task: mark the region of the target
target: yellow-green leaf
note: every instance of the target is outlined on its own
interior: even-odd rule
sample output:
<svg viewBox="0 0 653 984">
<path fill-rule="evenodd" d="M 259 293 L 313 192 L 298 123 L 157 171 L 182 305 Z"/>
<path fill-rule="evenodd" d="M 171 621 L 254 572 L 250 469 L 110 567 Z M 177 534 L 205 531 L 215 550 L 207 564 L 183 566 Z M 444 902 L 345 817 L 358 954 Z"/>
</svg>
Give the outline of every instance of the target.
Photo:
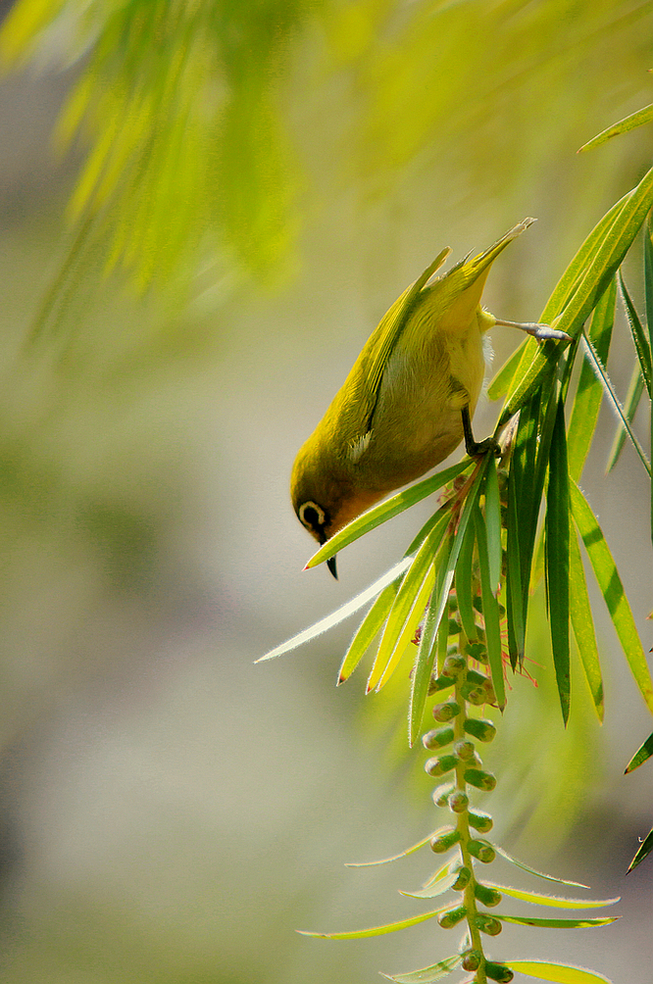
<svg viewBox="0 0 653 984">
<path fill-rule="evenodd" d="M 546 962 L 526 960 L 509 960 L 508 965 L 511 969 L 535 978 L 559 984 L 598 984 L 613 984 L 610 980 L 602 975 L 577 966 L 557 964 Z"/>
</svg>

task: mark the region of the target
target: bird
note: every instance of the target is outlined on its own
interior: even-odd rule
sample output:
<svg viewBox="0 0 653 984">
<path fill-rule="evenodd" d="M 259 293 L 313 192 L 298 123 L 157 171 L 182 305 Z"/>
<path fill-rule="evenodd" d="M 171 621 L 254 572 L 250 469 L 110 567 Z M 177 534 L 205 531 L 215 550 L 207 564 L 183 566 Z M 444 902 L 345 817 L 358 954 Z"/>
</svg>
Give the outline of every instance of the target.
<svg viewBox="0 0 653 984">
<path fill-rule="evenodd" d="M 298 519 L 319 544 L 324 544 L 331 536 L 386 495 L 422 476 L 449 456 L 463 440 L 470 456 L 498 450 L 493 437 L 478 443 L 473 438 L 471 422 L 485 376 L 484 334 L 496 325 L 520 328 L 539 339 L 570 337 L 545 325 L 498 320 L 481 306 L 481 295 L 492 263 L 506 247 L 536 220 L 530 217 L 517 224 L 491 246 L 471 259 L 471 253 L 445 273 L 433 278 L 452 251 L 444 248 L 416 281 L 396 299 L 365 344 L 353 366 L 318 425 L 296 455 L 290 481 L 291 500 Z M 326 561 L 333 576 L 337 578 L 336 556 Z"/>
</svg>

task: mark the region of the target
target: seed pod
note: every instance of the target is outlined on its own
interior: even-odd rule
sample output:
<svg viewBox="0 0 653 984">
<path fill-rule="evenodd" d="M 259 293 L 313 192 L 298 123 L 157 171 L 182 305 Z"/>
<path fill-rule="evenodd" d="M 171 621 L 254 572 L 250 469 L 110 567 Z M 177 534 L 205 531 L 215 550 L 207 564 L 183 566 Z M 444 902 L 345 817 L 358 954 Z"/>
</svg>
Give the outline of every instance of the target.
<svg viewBox="0 0 653 984">
<path fill-rule="evenodd" d="M 430 776 L 435 777 L 441 776 L 453 770 L 458 763 L 456 756 L 452 754 L 445 754 L 428 759 L 424 766 L 425 770 Z"/>
<path fill-rule="evenodd" d="M 463 739 L 456 742 L 453 749 L 456 756 L 460 761 L 469 761 L 474 756 L 475 748 L 474 743 L 466 739 Z"/>
<path fill-rule="evenodd" d="M 469 853 L 480 861 L 485 864 L 491 863 L 495 859 L 496 855 L 495 849 L 487 841 L 472 839 L 468 843 L 468 847 Z"/>
<path fill-rule="evenodd" d="M 469 802 L 468 796 L 461 790 L 457 790 L 451 794 L 448 799 L 448 804 L 451 811 L 456 814 L 463 813 L 468 808 Z"/>
<path fill-rule="evenodd" d="M 456 677 L 466 669 L 466 659 L 457 653 L 455 654 L 447 655 L 444 661 L 443 668 L 443 674 L 449 677 Z"/>
<path fill-rule="evenodd" d="M 430 846 L 432 851 L 437 854 L 441 854 L 446 852 L 458 842 L 460 838 L 458 831 L 452 828 L 445 828 L 433 836 L 430 841 Z"/>
<path fill-rule="evenodd" d="M 430 749 L 443 747 L 451 743 L 454 737 L 454 731 L 453 727 L 446 727 L 444 728 L 434 729 L 424 734 L 422 738 L 422 743 L 425 749 Z"/>
<path fill-rule="evenodd" d="M 460 713 L 460 707 L 457 702 L 453 700 L 448 700 L 450 701 L 435 705 L 432 712 L 435 720 L 444 723 L 450 721 Z"/>
<path fill-rule="evenodd" d="M 494 917 L 481 913 L 476 915 L 475 924 L 480 931 L 491 936 L 496 936 L 500 934 L 502 930 L 502 925 L 500 921 Z"/>
<path fill-rule="evenodd" d="M 474 888 L 474 892 L 475 896 L 481 903 L 489 908 L 494 907 L 500 903 L 502 899 L 501 893 L 494 888 L 477 882 Z"/>
<path fill-rule="evenodd" d="M 461 891 L 468 885 L 470 880 L 471 880 L 472 874 L 471 870 L 467 867 L 462 865 L 456 869 L 456 879 L 451 887 L 456 891 Z"/>
<path fill-rule="evenodd" d="M 447 689 L 453 686 L 455 681 L 451 678 L 443 675 L 437 676 L 432 675 L 429 685 L 428 692 L 430 695 L 439 691 Z"/>
<path fill-rule="evenodd" d="M 464 723 L 464 731 L 483 742 L 489 742 L 493 740 L 496 734 L 496 728 L 492 722 L 484 719 L 467 718 Z"/>
<path fill-rule="evenodd" d="M 443 911 L 438 915 L 437 920 L 440 926 L 445 929 L 453 928 L 458 923 L 465 918 L 467 911 L 466 907 L 463 905 L 456 905 Z"/>
<path fill-rule="evenodd" d="M 496 778 L 492 773 L 475 768 L 468 768 L 465 772 L 464 777 L 465 781 L 476 788 L 486 791 L 492 791 L 496 786 Z"/>
<path fill-rule="evenodd" d="M 468 950 L 463 956 L 461 964 L 463 970 L 468 971 L 475 971 L 480 967 L 482 959 L 482 953 L 477 950 Z"/>
<path fill-rule="evenodd" d="M 454 791 L 455 787 L 454 783 L 447 783 L 437 787 L 433 792 L 432 797 L 436 806 L 441 807 L 447 806 L 449 797 Z"/>
<path fill-rule="evenodd" d="M 485 968 L 485 972 L 487 977 L 494 981 L 499 982 L 499 984 L 508 984 L 514 979 L 514 973 L 507 965 L 486 961 Z"/>
<path fill-rule="evenodd" d="M 487 833 L 493 828 L 493 821 L 491 815 L 479 810 L 472 811 L 469 811 L 468 816 L 469 824 L 481 833 Z"/>
</svg>

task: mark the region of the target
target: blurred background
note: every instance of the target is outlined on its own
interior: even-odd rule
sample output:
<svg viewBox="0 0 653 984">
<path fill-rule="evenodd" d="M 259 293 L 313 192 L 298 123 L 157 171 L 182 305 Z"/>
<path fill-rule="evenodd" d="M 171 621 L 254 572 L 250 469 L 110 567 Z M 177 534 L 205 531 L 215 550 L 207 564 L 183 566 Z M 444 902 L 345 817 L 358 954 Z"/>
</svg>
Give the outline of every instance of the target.
<svg viewBox="0 0 653 984">
<path fill-rule="evenodd" d="M 342 862 L 390 856 L 437 826 L 421 752 L 405 747 L 406 677 L 383 695 L 363 698 L 364 672 L 336 691 L 336 671 L 354 625 L 348 623 L 295 654 L 254 667 L 254 659 L 346 600 L 390 566 L 432 508 L 423 504 L 341 554 L 337 584 L 324 569 L 301 573 L 313 545 L 292 514 L 287 489 L 292 462 L 385 309 L 446 244 L 455 258 L 486 246 L 527 214 L 540 220 L 495 265 L 484 297 L 501 318 L 536 320 L 553 286 L 589 230 L 652 164 L 650 126 L 580 156 L 575 150 L 598 131 L 652 101 L 653 5 L 632 0 L 459 2 L 376 0 L 198 0 L 193 4 L 151 0 L 27 0 L 2 3 L 0 118 L 0 451 L 1 687 L 0 914 L 2 980 L 10 984 L 221 984 L 367 981 L 441 960 L 456 944 L 429 923 L 396 935 L 348 943 L 306 940 L 295 929 L 351 929 L 413 915 L 418 907 L 395 890 L 416 888 L 437 865 L 423 852 L 389 867 L 347 871 Z M 619 984 L 650 980 L 652 878 L 650 860 L 625 879 L 627 865 L 652 822 L 650 773 L 621 774 L 652 725 L 597 598 L 606 693 L 606 721 L 598 726 L 581 674 L 575 671 L 570 727 L 562 729 L 543 619 L 533 621 L 527 677 L 514 678 L 500 737 L 485 758 L 501 779 L 490 802 L 499 843 L 532 865 L 592 886 L 592 897 L 623 896 L 621 921 L 607 929 L 566 933 L 510 927 L 492 946 L 493 955 L 565 960 L 591 966 Z M 603 476 L 614 423 L 606 412 L 582 482 L 620 568 L 647 651 L 651 645 L 649 482 L 628 448 L 614 474 Z M 614 383 L 625 394 L 635 357 L 625 324 L 620 322 L 610 366 Z M 520 340 L 498 328 L 492 338 L 497 368 Z M 489 434 L 499 408 L 486 400 L 476 413 L 476 434 Z M 641 303 L 639 255 L 628 260 L 627 280 Z M 544 891 L 523 873 L 501 869 L 495 878 Z"/>
</svg>

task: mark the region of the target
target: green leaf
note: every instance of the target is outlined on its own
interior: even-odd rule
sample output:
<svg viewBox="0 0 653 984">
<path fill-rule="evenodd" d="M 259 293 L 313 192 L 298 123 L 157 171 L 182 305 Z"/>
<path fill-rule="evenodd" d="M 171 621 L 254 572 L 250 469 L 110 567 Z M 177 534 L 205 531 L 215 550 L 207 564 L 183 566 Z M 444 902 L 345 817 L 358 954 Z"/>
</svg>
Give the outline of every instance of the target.
<svg viewBox="0 0 653 984">
<path fill-rule="evenodd" d="M 643 327 L 631 297 L 628 291 L 620 270 L 618 274 L 619 289 L 624 303 L 629 324 L 643 379 L 650 399 L 652 395 L 652 379 L 653 375 L 650 344 Z"/>
<path fill-rule="evenodd" d="M 624 415 L 630 424 L 632 424 L 644 391 L 644 381 L 637 361 L 633 369 L 623 408 Z M 606 465 L 606 474 L 610 473 L 618 461 L 626 439 L 626 430 L 617 422 L 617 427 Z M 583 362 L 584 367 L 589 363 Z"/>
<path fill-rule="evenodd" d="M 445 977 L 458 966 L 462 959 L 461 955 L 454 955 L 426 968 L 398 975 L 389 975 L 381 973 L 382 976 L 399 984 L 430 984 Z"/>
<path fill-rule="evenodd" d="M 446 469 L 439 473 L 413 485 L 367 510 L 340 530 L 316 551 L 306 565 L 306 569 L 313 568 L 336 554 L 342 549 L 360 537 L 404 511 L 441 488 L 463 472 L 471 468 L 474 463 L 465 457 L 461 462 Z"/>
<path fill-rule="evenodd" d="M 503 922 L 534 927 L 563 929 L 596 928 L 608 925 L 616 921 L 620 918 L 619 916 L 609 917 L 596 917 L 581 919 L 561 919 L 504 915 L 497 913 L 492 913 L 496 918 Z"/>
<path fill-rule="evenodd" d="M 378 860 L 366 862 L 351 862 L 345 863 L 345 867 L 352 868 L 370 867 L 384 865 L 404 858 L 417 851 L 429 843 L 434 834 L 430 832 L 426 837 L 417 842 L 406 849 L 394 855 Z"/>
<path fill-rule="evenodd" d="M 633 757 L 632 757 L 625 770 L 625 775 L 633 771 L 640 766 L 652 756 L 653 756 L 653 732 L 640 747 Z"/>
<path fill-rule="evenodd" d="M 598 984 L 613 984 L 610 980 L 604 976 L 580 967 L 538 961 L 524 960 L 511 960 L 507 963 L 511 969 L 535 978 L 559 984 Z"/>
<path fill-rule="evenodd" d="M 582 340 L 589 361 L 603 387 L 603 391 L 631 441 L 650 478 L 651 474 L 651 466 L 639 441 L 631 428 L 630 423 L 618 398 L 605 369 L 592 345 L 591 341 L 583 333 Z"/>
<path fill-rule="evenodd" d="M 653 233 L 653 217 L 649 214 L 648 222 L 644 230 L 644 288 L 646 317 L 648 332 L 649 349 L 653 352 L 653 243 L 652 239 Z M 653 543 L 653 481 L 651 484 L 650 517 L 651 539 Z M 650 414 L 650 445 L 653 449 L 653 410 Z"/>
<path fill-rule="evenodd" d="M 632 612 L 614 561 L 599 525 L 588 503 L 576 484 L 572 483 L 570 488 L 572 511 L 576 525 L 579 531 L 617 634 L 634 678 L 649 709 L 653 712 L 653 685 L 642 645 L 638 635 Z"/>
<path fill-rule="evenodd" d="M 492 400 L 497 400 L 505 396 L 514 377 L 522 357 L 524 353 L 524 349 L 528 341 L 526 337 L 519 346 L 508 358 L 504 364 L 497 372 L 491 381 L 488 387 L 488 397 Z"/>
<path fill-rule="evenodd" d="M 455 575 L 456 593 L 462 628 L 470 642 L 478 638 L 478 630 L 476 624 L 473 603 L 473 555 L 475 539 L 474 527 L 469 524 L 465 531 Z"/>
<path fill-rule="evenodd" d="M 487 541 L 490 581 L 494 594 L 498 594 L 500 584 L 502 560 L 501 527 L 501 519 L 500 498 L 496 462 L 494 456 L 490 455 L 488 462 L 485 490 L 485 521 L 487 533 Z"/>
<path fill-rule="evenodd" d="M 492 681 L 499 709 L 503 711 L 506 705 L 505 686 L 503 668 L 499 611 L 497 598 L 492 590 L 493 586 L 490 579 L 487 534 L 485 522 L 478 506 L 474 511 L 481 583 L 481 589 L 487 648 Z"/>
<path fill-rule="evenodd" d="M 446 893 L 452 886 L 458 877 L 458 873 L 454 871 L 450 871 L 445 877 L 428 887 L 425 887 L 414 892 L 410 892 L 401 890 L 399 894 L 408 897 L 420 899 L 427 899 L 434 898 Z M 451 867 L 448 864 L 447 868 Z"/>
<path fill-rule="evenodd" d="M 365 605 L 391 583 L 401 578 L 410 565 L 412 558 L 404 558 L 388 571 L 366 589 L 331 613 L 256 660 L 256 664 L 282 655 L 315 638 L 346 619 Z"/>
<path fill-rule="evenodd" d="M 316 938 L 338 940 L 367 938 L 386 934 L 409 928 L 436 916 L 446 907 L 441 908 L 402 920 L 382 925 L 359 930 L 331 933 L 326 933 L 298 930 L 299 934 Z"/>
<path fill-rule="evenodd" d="M 653 829 L 651 829 L 630 863 L 627 873 L 631 871 L 636 867 L 650 854 L 653 849 Z"/>
<path fill-rule="evenodd" d="M 551 639 L 556 678 L 564 724 L 568 721 L 570 706 L 569 597 L 569 544 L 570 534 L 568 476 L 565 431 L 564 404 L 561 398 L 558 402 L 556 417 L 552 435 L 547 497 L 545 553 Z"/>
<path fill-rule="evenodd" d="M 402 629 L 397 638 L 391 653 L 377 682 L 373 683 L 371 673 L 367 685 L 368 694 L 375 686 L 377 693 L 384 687 L 397 667 L 409 644 L 414 640 L 418 626 L 424 615 L 435 581 L 435 571 L 431 565 L 416 595 L 410 611 Z"/>
<path fill-rule="evenodd" d="M 570 536 L 570 612 L 573 631 L 584 672 L 599 720 L 603 722 L 604 712 L 604 692 L 599 654 L 595 635 L 592 611 L 587 589 L 585 573 L 575 529 Z"/>
<path fill-rule="evenodd" d="M 352 674 L 367 651 L 384 622 L 391 608 L 399 588 L 399 578 L 385 588 L 377 598 L 359 626 L 344 656 L 338 675 L 338 685 L 344 683 Z"/>
<path fill-rule="evenodd" d="M 569 471 L 572 478 L 579 481 L 595 429 L 602 398 L 602 387 L 593 370 L 587 360 L 582 360 L 577 389 L 571 413 L 567 436 Z M 614 322 L 616 299 L 616 280 L 612 278 L 606 290 L 600 298 L 594 311 L 588 334 L 601 361 L 607 363 Z"/>
<path fill-rule="evenodd" d="M 637 127 L 647 124 L 653 120 L 653 105 L 649 105 L 629 115 L 602 131 L 580 147 L 578 153 L 594 148 L 606 142 L 615 136 L 629 131 Z"/>
<path fill-rule="evenodd" d="M 603 900 L 585 900 L 561 898 L 523 890 L 497 884 L 491 883 L 491 887 L 495 888 L 503 894 L 529 903 L 559 908 L 569 909 L 596 908 L 614 904 L 620 901 L 620 898 L 615 898 Z"/>
<path fill-rule="evenodd" d="M 554 883 L 563 884 L 572 887 L 589 888 L 586 885 L 572 881 L 556 877 L 539 871 L 529 866 L 511 855 L 504 849 L 497 845 L 493 844 L 493 846 L 499 855 L 512 864 L 521 869 L 535 876 Z"/>
</svg>

